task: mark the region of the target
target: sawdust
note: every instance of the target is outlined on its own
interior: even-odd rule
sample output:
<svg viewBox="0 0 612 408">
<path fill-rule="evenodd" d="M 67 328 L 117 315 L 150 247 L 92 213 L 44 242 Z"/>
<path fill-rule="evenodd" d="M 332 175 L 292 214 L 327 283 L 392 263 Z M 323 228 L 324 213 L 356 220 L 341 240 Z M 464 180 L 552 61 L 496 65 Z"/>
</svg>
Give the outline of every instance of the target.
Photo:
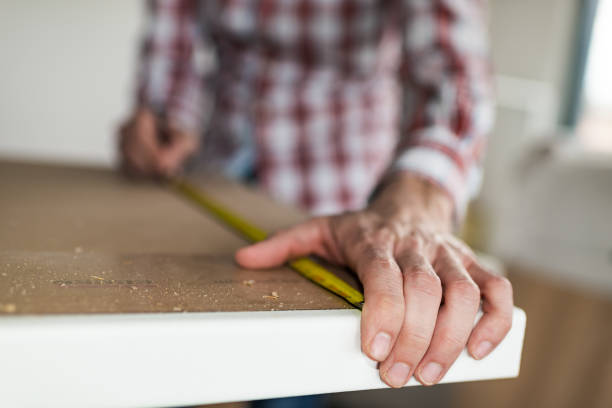
<svg viewBox="0 0 612 408">
<path fill-rule="evenodd" d="M 244 280 L 242 283 L 243 285 L 248 286 L 249 286 L 249 287 L 254 285 L 255 284 L 255 280 Z"/>
<path fill-rule="evenodd" d="M 79 246 L 78 246 L 74 248 L 74 253 L 77 254 L 81 254 L 83 252 L 83 248 Z"/>
<path fill-rule="evenodd" d="M 266 299 L 270 299 L 275 300 L 279 299 L 279 296 L 277 292 L 276 291 L 272 291 L 270 295 L 264 295 L 263 298 Z"/>
</svg>

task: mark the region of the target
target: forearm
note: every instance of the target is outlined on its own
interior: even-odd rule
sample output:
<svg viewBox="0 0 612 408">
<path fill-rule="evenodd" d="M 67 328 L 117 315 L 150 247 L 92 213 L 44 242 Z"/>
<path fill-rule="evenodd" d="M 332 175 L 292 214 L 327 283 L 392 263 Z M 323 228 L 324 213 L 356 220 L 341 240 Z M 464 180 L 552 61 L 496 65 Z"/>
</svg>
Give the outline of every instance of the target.
<svg viewBox="0 0 612 408">
<path fill-rule="evenodd" d="M 435 0 L 424 2 L 408 0 L 403 2 L 407 18 L 404 22 L 406 30 L 403 52 L 404 68 L 399 76 L 409 97 L 403 107 L 404 125 L 401 131 L 395 159 L 391 167 L 391 173 L 405 171 L 420 175 L 443 188 L 453 200 L 454 224 L 462 222 L 469 201 L 479 191 L 481 176 L 480 166 L 486 141 L 486 136 L 491 129 L 494 115 L 485 6 L 486 2 L 475 1 Z M 468 33 L 471 35 L 450 35 L 455 32 Z M 417 33 L 421 41 L 411 41 Z"/>
</svg>

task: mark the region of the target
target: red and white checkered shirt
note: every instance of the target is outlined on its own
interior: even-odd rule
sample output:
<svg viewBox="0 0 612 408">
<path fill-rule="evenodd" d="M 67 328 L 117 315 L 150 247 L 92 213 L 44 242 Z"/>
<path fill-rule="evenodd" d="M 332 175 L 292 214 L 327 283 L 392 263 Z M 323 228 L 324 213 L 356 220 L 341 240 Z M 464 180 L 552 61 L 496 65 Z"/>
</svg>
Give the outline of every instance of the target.
<svg viewBox="0 0 612 408">
<path fill-rule="evenodd" d="M 416 173 L 442 186 L 453 199 L 459 220 L 480 182 L 480 159 L 493 116 L 484 0 L 210 0 L 204 1 L 172 0 L 151 2 L 150 18 L 142 55 L 138 101 L 165 115 L 169 120 L 186 129 L 204 134 L 205 161 L 235 173 L 252 159 L 260 183 L 272 196 L 319 214 L 361 208 L 385 172 L 400 170 Z"/>
</svg>

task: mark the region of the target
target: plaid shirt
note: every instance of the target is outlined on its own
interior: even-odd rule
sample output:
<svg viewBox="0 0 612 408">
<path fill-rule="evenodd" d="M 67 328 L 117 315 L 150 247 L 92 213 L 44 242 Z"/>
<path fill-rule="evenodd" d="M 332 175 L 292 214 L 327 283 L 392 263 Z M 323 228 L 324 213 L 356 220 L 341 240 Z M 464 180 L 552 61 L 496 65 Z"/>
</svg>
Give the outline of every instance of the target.
<svg viewBox="0 0 612 408">
<path fill-rule="evenodd" d="M 480 161 L 486 136 L 493 119 L 484 0 L 209 0 L 201 2 L 186 0 L 152 1 L 140 68 L 138 102 L 162 114 L 177 126 L 204 135 L 204 161 L 232 172 L 240 171 L 239 165 L 253 161 L 260 184 L 275 197 L 319 214 L 361 208 L 383 175 L 398 170 L 416 173 L 443 187 L 454 200 L 457 218 L 461 219 L 470 197 L 477 192 L 480 182 Z"/>
</svg>

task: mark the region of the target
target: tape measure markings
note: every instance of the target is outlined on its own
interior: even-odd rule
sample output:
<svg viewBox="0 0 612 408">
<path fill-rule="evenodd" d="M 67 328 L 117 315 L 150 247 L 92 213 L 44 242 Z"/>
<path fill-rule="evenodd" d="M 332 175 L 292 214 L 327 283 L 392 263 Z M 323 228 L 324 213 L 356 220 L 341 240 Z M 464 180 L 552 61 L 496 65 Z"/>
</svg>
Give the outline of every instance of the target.
<svg viewBox="0 0 612 408">
<path fill-rule="evenodd" d="M 258 242 L 266 239 L 269 235 L 264 231 L 226 208 L 209 197 L 193 185 L 183 180 L 173 180 L 170 184 L 174 190 L 195 203 L 200 207 L 214 216 L 220 221 L 242 235 L 248 240 L 252 242 Z M 307 257 L 303 257 L 288 262 L 288 266 L 302 275 L 320 286 L 341 297 L 358 309 L 362 309 L 364 299 L 362 293 L 354 288 L 318 263 Z"/>
</svg>

